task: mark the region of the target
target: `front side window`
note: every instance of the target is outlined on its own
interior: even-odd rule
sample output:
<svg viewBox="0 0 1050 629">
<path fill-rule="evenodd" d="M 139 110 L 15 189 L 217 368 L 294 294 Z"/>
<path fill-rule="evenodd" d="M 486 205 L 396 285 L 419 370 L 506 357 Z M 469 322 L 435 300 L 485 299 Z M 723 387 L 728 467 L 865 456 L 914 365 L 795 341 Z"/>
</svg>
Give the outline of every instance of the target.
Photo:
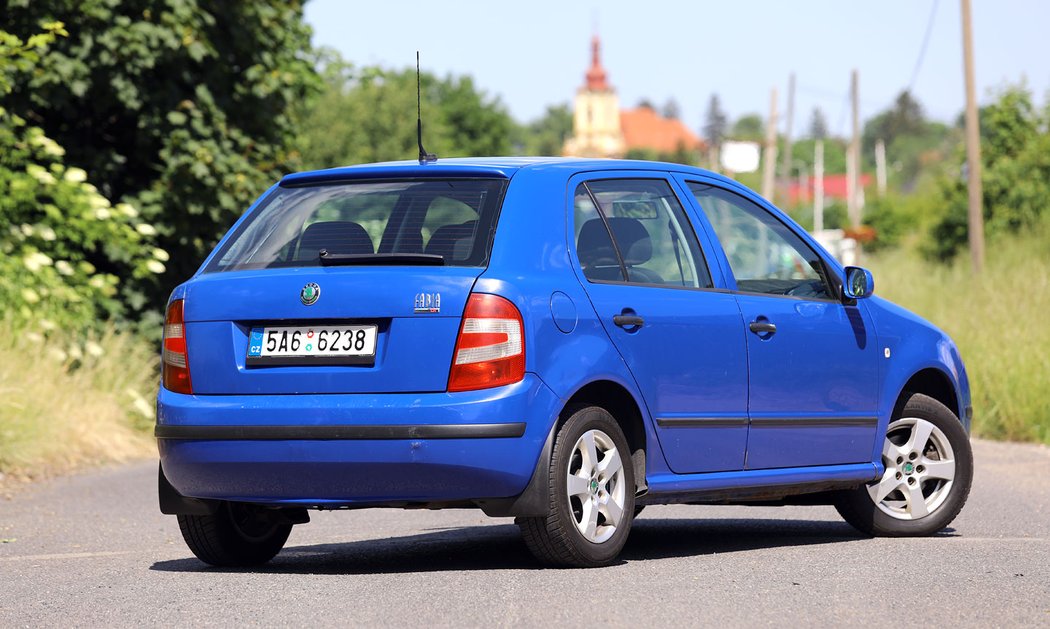
<svg viewBox="0 0 1050 629">
<path fill-rule="evenodd" d="M 724 249 L 739 290 L 749 292 L 823 299 L 829 299 L 833 296 L 825 277 L 825 268 L 819 256 L 789 228 L 766 210 L 744 197 L 717 187 L 696 182 L 689 182 L 688 186 L 711 223 Z"/>
<path fill-rule="evenodd" d="M 642 284 L 698 288 L 712 287 L 711 278 L 694 232 L 681 205 L 665 180 L 618 179 L 585 182 L 577 188 L 574 199 L 575 233 L 578 256 L 585 275 L 590 281 L 618 281 Z"/>
<path fill-rule="evenodd" d="M 323 256 L 353 256 L 357 263 L 382 265 L 393 256 L 440 256 L 443 264 L 450 266 L 483 266 L 487 263 L 492 234 L 506 181 L 494 179 L 428 179 L 418 180 L 323 183 L 277 188 L 226 243 L 206 269 L 211 272 L 296 266 L 320 266 Z"/>
</svg>

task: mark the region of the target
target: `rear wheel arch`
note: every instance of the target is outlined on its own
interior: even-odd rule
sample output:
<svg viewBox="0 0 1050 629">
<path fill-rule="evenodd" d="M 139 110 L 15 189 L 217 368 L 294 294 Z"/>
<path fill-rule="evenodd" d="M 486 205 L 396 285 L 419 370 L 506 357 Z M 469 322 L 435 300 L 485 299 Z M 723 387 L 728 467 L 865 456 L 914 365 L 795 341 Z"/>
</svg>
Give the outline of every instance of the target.
<svg viewBox="0 0 1050 629">
<path fill-rule="evenodd" d="M 648 439 L 641 409 L 635 397 L 623 386 L 610 380 L 601 380 L 588 383 L 576 391 L 566 402 L 559 416 L 555 432 L 580 408 L 591 406 L 602 407 L 612 415 L 623 432 L 631 452 L 636 486 L 639 492 L 647 488 L 646 477 L 646 459 L 648 448 Z"/>
<path fill-rule="evenodd" d="M 961 422 L 962 416 L 956 389 L 948 375 L 940 369 L 930 367 L 923 369 L 912 375 L 900 391 L 894 406 L 895 413 L 905 404 L 912 394 L 917 393 L 923 394 L 936 400 L 948 408 Z"/>
</svg>

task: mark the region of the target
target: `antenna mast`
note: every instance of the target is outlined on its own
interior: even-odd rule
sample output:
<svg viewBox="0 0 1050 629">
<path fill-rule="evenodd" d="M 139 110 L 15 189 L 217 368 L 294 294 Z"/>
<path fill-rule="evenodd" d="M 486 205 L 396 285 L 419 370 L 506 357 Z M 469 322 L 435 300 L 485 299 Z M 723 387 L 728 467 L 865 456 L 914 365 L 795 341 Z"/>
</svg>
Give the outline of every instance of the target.
<svg viewBox="0 0 1050 629">
<path fill-rule="evenodd" d="M 418 161 L 423 164 L 437 159 L 436 155 L 427 152 L 423 146 L 422 137 L 421 102 L 420 74 L 419 51 L 417 50 L 417 133 L 417 139 L 419 151 Z"/>
</svg>

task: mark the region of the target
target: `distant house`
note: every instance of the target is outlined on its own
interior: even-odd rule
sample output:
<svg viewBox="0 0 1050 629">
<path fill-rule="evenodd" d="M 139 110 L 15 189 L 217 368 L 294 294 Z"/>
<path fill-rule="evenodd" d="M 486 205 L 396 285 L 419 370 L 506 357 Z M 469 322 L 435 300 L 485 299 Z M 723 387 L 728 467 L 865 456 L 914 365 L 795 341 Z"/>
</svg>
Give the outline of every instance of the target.
<svg viewBox="0 0 1050 629">
<path fill-rule="evenodd" d="M 823 181 L 824 196 L 827 201 L 836 200 L 844 202 L 847 200 L 848 180 L 846 174 L 825 174 Z M 788 205 L 811 202 L 814 198 L 815 186 L 815 179 L 810 177 L 801 182 L 796 179 L 791 181 L 788 187 Z M 870 174 L 860 174 L 859 179 L 859 185 L 862 190 L 871 184 L 872 178 Z"/>
<path fill-rule="evenodd" d="M 563 154 L 569 156 L 615 158 L 624 157 L 629 151 L 637 149 L 667 154 L 683 151 L 704 151 L 707 145 L 678 119 L 664 117 L 650 107 L 642 106 L 634 109 L 620 110 L 616 91 L 609 82 L 600 58 L 600 39 L 596 35 L 592 40 L 592 62 L 585 75 L 584 84 L 578 89 L 574 104 L 573 136 L 566 141 Z"/>
</svg>

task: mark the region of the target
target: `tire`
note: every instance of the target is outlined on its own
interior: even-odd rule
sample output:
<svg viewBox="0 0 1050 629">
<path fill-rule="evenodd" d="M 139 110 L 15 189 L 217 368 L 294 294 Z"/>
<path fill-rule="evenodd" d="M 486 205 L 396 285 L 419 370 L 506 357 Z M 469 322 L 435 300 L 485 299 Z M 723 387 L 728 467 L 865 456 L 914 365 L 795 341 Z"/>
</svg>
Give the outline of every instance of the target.
<svg viewBox="0 0 1050 629">
<path fill-rule="evenodd" d="M 553 566 L 574 567 L 597 567 L 610 564 L 616 559 L 626 541 L 633 520 L 635 488 L 634 470 L 626 438 L 614 418 L 604 408 L 589 406 L 575 411 L 557 433 L 550 464 L 548 494 L 548 514 L 544 517 L 520 518 L 516 520 L 528 548 L 542 563 Z M 577 479 L 570 484 L 570 476 Z"/>
<path fill-rule="evenodd" d="M 958 418 L 942 403 L 924 394 L 908 394 L 889 424 L 883 447 L 883 460 L 886 470 L 882 478 L 859 488 L 842 492 L 837 496 L 835 506 L 845 521 L 866 535 L 888 537 L 927 536 L 939 532 L 951 523 L 965 504 L 972 484 L 973 464 L 972 451 L 968 436 Z"/>
<path fill-rule="evenodd" d="M 178 521 L 185 542 L 194 555 L 207 564 L 223 567 L 247 567 L 265 564 L 281 551 L 293 526 L 271 511 L 251 504 L 223 502 L 213 515 L 177 515 Z"/>
</svg>

